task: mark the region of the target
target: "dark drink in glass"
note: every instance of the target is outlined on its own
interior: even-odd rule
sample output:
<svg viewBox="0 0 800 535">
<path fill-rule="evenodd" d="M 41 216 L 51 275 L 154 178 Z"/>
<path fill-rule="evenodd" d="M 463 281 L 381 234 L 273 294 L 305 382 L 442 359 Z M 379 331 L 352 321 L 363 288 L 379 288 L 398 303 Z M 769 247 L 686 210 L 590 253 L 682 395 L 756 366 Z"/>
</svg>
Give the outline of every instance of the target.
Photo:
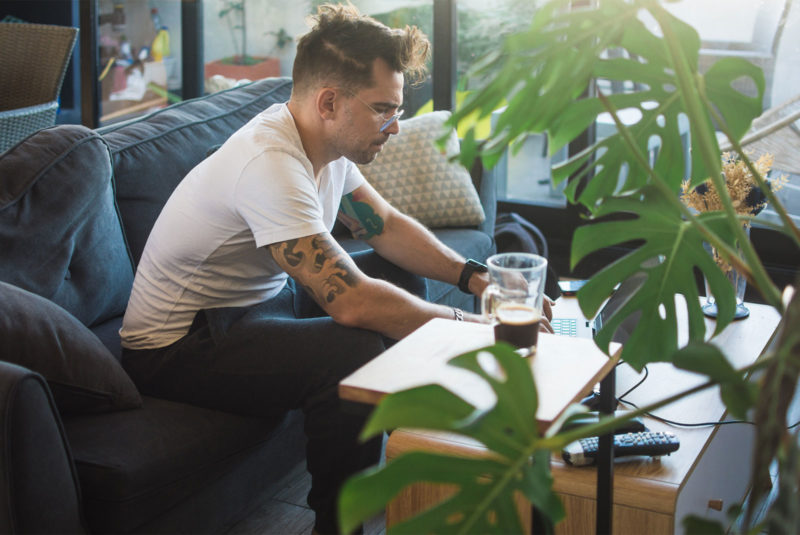
<svg viewBox="0 0 800 535">
<path fill-rule="evenodd" d="M 504 341 L 518 348 L 531 348 L 536 346 L 538 339 L 538 335 L 541 316 L 537 310 L 529 305 L 518 303 L 501 303 L 497 308 L 495 314 L 496 323 L 494 327 L 495 338 L 497 342 Z"/>
</svg>

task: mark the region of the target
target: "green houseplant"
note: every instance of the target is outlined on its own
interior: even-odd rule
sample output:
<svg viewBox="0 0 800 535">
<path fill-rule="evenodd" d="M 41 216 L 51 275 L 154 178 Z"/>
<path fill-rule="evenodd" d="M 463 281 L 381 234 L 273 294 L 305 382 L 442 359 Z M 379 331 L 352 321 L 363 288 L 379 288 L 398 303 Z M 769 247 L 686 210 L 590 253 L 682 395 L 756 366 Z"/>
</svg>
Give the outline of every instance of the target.
<svg viewBox="0 0 800 535">
<path fill-rule="evenodd" d="M 280 59 L 273 57 L 251 56 L 247 51 L 247 0 L 223 0 L 222 8 L 218 11 L 218 18 L 226 22 L 236 53 L 232 56 L 206 63 L 205 68 L 205 79 L 215 75 L 220 75 L 237 80 L 244 79 L 255 80 L 267 77 L 280 75 Z M 276 45 L 281 44 L 285 47 L 287 34 L 283 30 L 281 34 L 276 34 Z"/>
<path fill-rule="evenodd" d="M 527 31 L 513 35 L 475 67 L 476 77 L 501 65 L 451 119 L 453 125 L 473 112 L 485 117 L 504 100 L 508 103 L 489 139 L 479 140 L 469 131 L 464 139 L 460 158 L 467 167 L 478 157 L 493 166 L 507 148 L 519 145 L 526 134 L 547 132 L 553 153 L 575 138 L 605 111 L 612 115 L 618 131 L 554 169 L 554 181 L 566 181 L 567 198 L 585 208 L 587 223 L 574 233 L 571 260 L 573 265 L 595 250 L 622 243 L 633 244 L 631 252 L 598 272 L 577 294 L 585 316 L 592 317 L 617 284 L 635 273 L 646 273 L 645 283 L 596 336 L 598 346 L 607 350 L 615 328 L 631 314 L 642 314 L 625 346 L 621 358 L 639 371 L 648 362 L 664 361 L 709 376 L 703 388 L 716 384 L 731 415 L 755 420 L 758 445 L 752 468 L 752 492 L 741 523 L 743 532 L 754 528 L 754 512 L 764 498 L 770 462 L 778 459 L 782 488 L 767 517 L 770 532 L 800 532 L 797 510 L 797 438 L 791 437 L 784 421 L 800 372 L 800 299 L 783 299 L 745 235 L 742 224 L 754 216 L 736 212 L 721 175 L 721 155 L 714 129 L 722 131 L 752 174 L 757 187 L 781 218 L 771 226 L 800 247 L 800 232 L 738 142 L 761 110 L 765 79 L 761 70 L 741 58 L 723 58 L 703 74 L 698 72 L 700 41 L 697 31 L 671 15 L 657 0 L 605 0 L 589 7 L 569 9 L 567 0 L 554 0 L 540 7 Z M 577 438 L 608 431 L 627 418 L 674 401 L 670 398 L 636 412 L 576 430 L 561 432 L 558 421 L 543 435 L 534 426 L 536 395 L 529 369 L 504 345 L 485 348 L 504 370 L 505 381 L 487 375 L 478 364 L 477 351 L 455 358 L 450 364 L 470 369 L 489 383 L 498 395 L 495 407 L 482 413 L 447 390 L 433 385 L 389 395 L 375 410 L 364 432 L 365 436 L 400 427 L 430 428 L 464 434 L 480 440 L 494 454 L 488 459 L 460 459 L 414 452 L 352 479 L 344 487 L 340 503 L 342 528 L 346 531 L 378 511 L 404 486 L 422 480 L 450 483 L 457 490 L 453 498 L 393 528 L 389 532 L 512 533 L 522 530 L 511 496 L 520 491 L 553 523 L 564 513 L 553 490 L 546 458 Z M 703 339 L 705 330 L 694 270 L 703 274 L 719 306 L 715 335 L 731 322 L 735 308 L 734 290 L 704 247 L 708 243 L 758 290 L 765 302 L 783 314 L 783 326 L 769 353 L 747 369 L 733 369 L 718 348 Z M 691 187 L 710 180 L 720 194 L 721 210 L 696 213 L 679 200 L 685 165 L 678 120 L 687 117 L 691 132 Z M 632 92 L 585 97 L 588 86 L 597 79 L 635 83 Z M 686 297 L 690 343 L 678 346 L 675 295 Z M 691 518 L 685 526 L 690 532 L 723 532 L 723 527 Z M 758 94 L 750 97 L 733 88 L 731 82 L 741 77 L 750 78 Z M 634 108 L 640 116 L 638 122 L 627 127 L 619 118 L 618 110 Z M 657 136 L 660 149 L 651 166 L 647 142 Z M 565 417 L 582 410 L 573 406 Z"/>
<path fill-rule="evenodd" d="M 218 13 L 218 17 L 225 20 L 231 35 L 234 47 L 239 52 L 230 59 L 232 63 L 243 65 L 256 63 L 256 59 L 247 55 L 247 21 L 246 4 L 245 0 L 224 0 L 222 9 Z M 237 37 L 237 32 L 240 32 L 238 40 Z"/>
</svg>

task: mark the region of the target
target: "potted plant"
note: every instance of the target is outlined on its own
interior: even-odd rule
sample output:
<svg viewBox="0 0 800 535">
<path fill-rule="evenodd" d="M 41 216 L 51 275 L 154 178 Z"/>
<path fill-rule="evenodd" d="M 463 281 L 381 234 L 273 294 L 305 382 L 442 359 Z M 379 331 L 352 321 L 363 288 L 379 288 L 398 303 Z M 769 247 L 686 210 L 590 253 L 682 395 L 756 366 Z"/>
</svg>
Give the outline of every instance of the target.
<svg viewBox="0 0 800 535">
<path fill-rule="evenodd" d="M 219 19 L 224 19 L 229 29 L 236 53 L 232 56 L 206 63 L 204 71 L 206 79 L 219 75 L 236 80 L 246 79 L 255 80 L 280 75 L 280 59 L 271 56 L 257 57 L 252 56 L 247 53 L 247 9 L 246 0 L 223 0 L 223 7 L 218 13 Z M 277 46 L 281 47 L 286 45 L 286 31 L 275 35 Z"/>
<path fill-rule="evenodd" d="M 632 299 L 596 334 L 595 342 L 606 351 L 616 326 L 633 314 L 642 314 L 623 351 L 621 358 L 637 370 L 650 362 L 664 362 L 709 376 L 707 386 L 719 385 L 728 411 L 739 418 L 752 411 L 758 446 L 752 469 L 752 491 L 740 529 L 753 529 L 754 510 L 762 505 L 770 463 L 777 459 L 783 484 L 772 510 L 796 510 L 798 445 L 783 421 L 800 374 L 800 299 L 774 285 L 747 237 L 744 227 L 755 215 L 735 208 L 722 173 L 723 159 L 714 129 L 722 130 L 759 191 L 781 217 L 773 226 L 800 248 L 800 232 L 739 141 L 761 111 L 765 83 L 762 71 L 743 59 L 729 57 L 716 62 L 704 75 L 698 71 L 700 40 L 695 30 L 669 13 L 657 0 L 606 0 L 570 10 L 568 0 L 553 0 L 540 7 L 528 30 L 508 37 L 502 49 L 489 54 L 474 68 L 478 77 L 500 65 L 483 89 L 471 95 L 451 119 L 451 126 L 470 114 L 487 115 L 504 100 L 509 103 L 489 138 L 481 141 L 469 131 L 462 142 L 461 160 L 468 168 L 478 156 L 489 167 L 530 133 L 548 133 L 552 153 L 576 138 L 603 113 L 611 114 L 618 131 L 554 169 L 554 181 L 565 182 L 568 199 L 584 207 L 588 223 L 577 230 L 572 243 L 572 265 L 599 248 L 634 242 L 632 251 L 594 275 L 577 294 L 585 315 L 592 318 L 616 285 L 632 275 L 644 272 L 647 278 Z M 547 458 L 579 437 L 603 434 L 628 419 L 675 400 L 669 399 L 613 419 L 562 433 L 559 421 L 543 436 L 527 423 L 502 419 L 529 397 L 534 383 L 530 377 L 519 390 L 497 391 L 497 406 L 483 414 L 469 412 L 461 399 L 445 389 L 424 387 L 387 396 L 370 417 L 364 436 L 399 427 L 419 427 L 459 433 L 481 440 L 494 455 L 492 465 L 471 465 L 469 461 L 417 453 L 354 477 L 344 487 L 340 502 L 341 523 L 345 533 L 381 509 L 399 489 L 418 480 L 423 466 L 437 466 L 447 482 L 464 491 L 446 504 L 396 527 L 400 531 L 464 533 L 519 531 L 521 525 L 511 504 L 514 492 L 521 492 L 548 518 L 556 523 L 564 512 L 553 490 Z M 709 245 L 783 316 L 783 326 L 770 352 L 746 369 L 733 369 L 718 348 L 704 339 L 705 328 L 694 270 L 700 270 L 718 304 L 716 335 L 733 319 L 736 308 L 734 290 L 723 271 L 703 246 Z M 681 201 L 681 190 L 711 184 L 719 195 L 720 210 L 697 212 Z M 509 348 L 501 345 L 486 348 L 509 377 L 528 369 Z M 597 79 L 635 83 L 633 92 L 586 96 L 588 87 Z M 675 296 L 686 297 L 690 339 L 688 345 L 678 347 Z M 691 179 L 684 187 L 685 156 L 677 119 L 685 114 L 691 129 Z M 799 533 L 797 515 L 767 515 L 770 530 Z M 759 95 L 752 97 L 735 90 L 730 82 L 742 77 L 750 78 Z M 475 352 L 455 358 L 454 364 L 481 374 Z M 628 127 L 620 120 L 618 110 L 635 108 L 641 119 Z M 493 432 L 505 433 L 514 448 L 500 448 L 489 439 Z M 647 142 L 655 135 L 661 146 L 651 166 Z M 711 529 L 703 520 L 689 519 L 686 530 Z M 753 370 L 765 370 L 755 380 Z M 606 54 L 611 48 L 624 54 Z"/>
</svg>

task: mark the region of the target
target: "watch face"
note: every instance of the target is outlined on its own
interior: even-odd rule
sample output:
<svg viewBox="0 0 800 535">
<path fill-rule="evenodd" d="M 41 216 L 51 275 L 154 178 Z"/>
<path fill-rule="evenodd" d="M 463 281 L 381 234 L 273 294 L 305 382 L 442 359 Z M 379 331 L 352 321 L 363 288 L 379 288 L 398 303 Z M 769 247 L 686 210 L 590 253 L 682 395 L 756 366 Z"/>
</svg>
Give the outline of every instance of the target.
<svg viewBox="0 0 800 535">
<path fill-rule="evenodd" d="M 468 259 L 470 260 L 467 260 L 466 265 L 473 269 L 475 271 L 484 272 L 488 271 L 488 267 L 485 265 L 479 262 L 472 259 Z"/>
</svg>

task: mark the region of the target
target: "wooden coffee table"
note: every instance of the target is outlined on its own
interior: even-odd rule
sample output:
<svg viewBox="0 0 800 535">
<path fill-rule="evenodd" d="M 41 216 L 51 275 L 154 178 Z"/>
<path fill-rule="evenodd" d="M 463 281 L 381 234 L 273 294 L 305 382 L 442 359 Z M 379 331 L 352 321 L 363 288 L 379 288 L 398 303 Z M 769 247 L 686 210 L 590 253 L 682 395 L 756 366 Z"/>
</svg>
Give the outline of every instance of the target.
<svg viewBox="0 0 800 535">
<path fill-rule="evenodd" d="M 669 430 L 680 437 L 680 450 L 659 460 L 644 458 L 618 459 L 614 466 L 612 534 L 680 532 L 681 519 L 688 513 L 725 521 L 727 508 L 747 495 L 750 460 L 754 445 L 753 427 L 745 424 L 688 428 L 671 426 L 648 418 L 644 423 L 653 430 Z M 375 404 L 387 393 L 436 381 L 481 407 L 493 403 L 492 391 L 467 371 L 449 367 L 445 361 L 458 354 L 493 343 L 490 327 L 443 320 L 433 320 L 340 383 L 340 395 L 346 399 Z M 542 334 L 539 354 L 531 360 L 540 400 L 537 419 L 544 427 L 554 420 L 566 406 L 584 396 L 617 363 L 598 350 L 592 341 Z M 595 533 L 596 524 L 597 470 L 592 467 L 569 467 L 554 453 L 553 464 L 554 490 L 561 496 L 567 510 L 567 519 L 556 527 L 557 534 Z M 758 358 L 776 330 L 780 317 L 771 307 L 750 304 L 750 318 L 732 323 L 715 340 L 735 367 L 744 367 Z M 480 455 L 485 451 L 480 444 L 460 436 L 416 430 L 403 429 L 392 432 L 385 451 L 388 460 L 416 448 L 462 455 Z M 648 364 L 649 378 L 626 398 L 641 406 L 704 381 L 699 375 L 677 369 L 669 363 Z M 708 389 L 658 411 L 660 416 L 684 422 L 717 422 L 727 417 L 717 389 Z M 402 492 L 386 509 L 387 526 L 400 521 L 447 497 L 440 486 L 418 484 Z M 623 363 L 617 374 L 616 395 L 621 395 L 642 377 Z M 572 316 L 578 311 L 576 298 L 561 298 L 554 312 L 558 316 Z M 685 320 L 681 320 L 680 337 L 686 343 Z M 714 320 L 706 320 L 708 334 L 714 330 Z"/>
<path fill-rule="evenodd" d="M 447 361 L 460 354 L 495 343 L 491 326 L 443 319 L 434 319 L 343 380 L 339 386 L 340 398 L 375 405 L 387 394 L 431 383 L 440 383 L 478 408 L 490 408 L 496 396 L 488 385 L 469 371 L 447 365 Z M 536 355 L 527 359 L 533 370 L 539 401 L 536 416 L 540 430 L 544 431 L 571 404 L 579 401 L 615 367 L 621 347 L 617 344 L 611 345 L 614 356 L 610 358 L 598 349 L 591 339 L 557 336 L 540 332 Z M 481 445 L 464 437 L 450 434 L 401 429 L 392 432 L 387 445 L 387 460 L 405 451 L 423 449 L 461 455 L 481 455 L 485 450 Z M 391 525 L 445 498 L 448 491 L 438 486 L 419 484 L 405 491 L 387 507 L 387 525 Z M 522 523 L 530 523 L 530 517 L 525 513 Z M 520 511 L 529 511 L 529 506 L 520 504 Z"/>
</svg>

